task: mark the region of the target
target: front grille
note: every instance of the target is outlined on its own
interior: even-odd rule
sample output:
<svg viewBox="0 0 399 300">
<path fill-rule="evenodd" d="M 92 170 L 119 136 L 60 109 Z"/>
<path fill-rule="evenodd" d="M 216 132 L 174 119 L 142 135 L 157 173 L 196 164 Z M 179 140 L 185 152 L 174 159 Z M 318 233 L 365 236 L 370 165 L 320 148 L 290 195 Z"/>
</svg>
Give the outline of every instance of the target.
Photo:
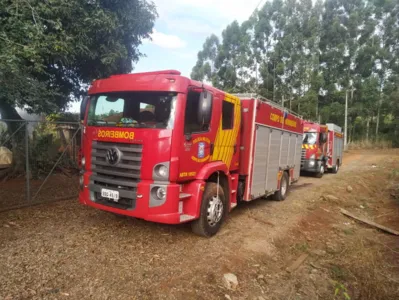
<svg viewBox="0 0 399 300">
<path fill-rule="evenodd" d="M 134 209 L 136 204 L 137 186 L 140 179 L 140 173 L 143 145 L 92 141 L 92 158 L 91 162 L 92 174 L 89 187 L 91 194 L 91 200 L 101 204 L 122 209 Z M 117 164 L 111 165 L 107 162 L 106 157 L 107 151 L 112 148 L 117 148 L 121 154 L 121 159 Z M 105 188 L 120 192 L 119 193 L 120 198 L 117 202 L 101 196 L 101 189 Z"/>
</svg>

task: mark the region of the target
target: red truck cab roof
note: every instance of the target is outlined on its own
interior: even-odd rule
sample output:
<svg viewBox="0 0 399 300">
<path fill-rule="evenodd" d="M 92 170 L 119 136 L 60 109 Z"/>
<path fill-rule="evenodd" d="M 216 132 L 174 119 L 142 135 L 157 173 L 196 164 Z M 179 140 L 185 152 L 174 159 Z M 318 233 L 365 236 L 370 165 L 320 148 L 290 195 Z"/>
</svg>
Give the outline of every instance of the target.
<svg viewBox="0 0 399 300">
<path fill-rule="evenodd" d="M 160 71 L 137 73 L 113 75 L 104 79 L 95 80 L 89 89 L 88 93 L 89 95 L 113 92 L 138 91 L 159 91 L 168 92 L 187 93 L 187 86 L 203 87 L 214 93 L 224 93 L 224 92 L 197 81 L 192 80 L 186 77 L 182 76 L 180 72 L 176 70 L 165 70 Z"/>
<path fill-rule="evenodd" d="M 304 124 L 304 132 L 328 132 L 328 126 L 326 125 L 322 125 L 318 123 L 307 121 L 305 121 Z"/>
</svg>

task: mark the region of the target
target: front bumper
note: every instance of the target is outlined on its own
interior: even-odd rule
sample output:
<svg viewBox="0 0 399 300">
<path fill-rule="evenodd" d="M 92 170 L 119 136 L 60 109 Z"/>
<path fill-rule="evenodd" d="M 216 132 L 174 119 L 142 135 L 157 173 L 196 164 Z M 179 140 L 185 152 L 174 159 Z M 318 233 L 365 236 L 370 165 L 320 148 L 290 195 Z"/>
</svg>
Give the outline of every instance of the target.
<svg viewBox="0 0 399 300">
<path fill-rule="evenodd" d="M 312 160 L 308 159 L 306 160 L 302 160 L 301 163 L 301 171 L 307 172 L 318 173 L 320 170 L 321 165 L 321 161 L 319 160 Z"/>
<path fill-rule="evenodd" d="M 204 182 L 200 180 L 194 181 L 184 185 L 174 183 L 162 184 L 166 189 L 166 198 L 157 205 L 151 195 L 151 190 L 156 184 L 152 181 L 140 181 L 137 186 L 137 195 L 129 207 L 130 208 L 120 208 L 117 204 L 111 200 L 97 200 L 94 193 L 90 188 L 89 181 L 89 177 L 86 173 L 83 178 L 84 182 L 84 186 L 79 195 L 79 200 L 82 204 L 106 211 L 159 223 L 172 224 L 178 224 L 193 220 L 199 217 L 199 204 L 202 197 Z"/>
</svg>

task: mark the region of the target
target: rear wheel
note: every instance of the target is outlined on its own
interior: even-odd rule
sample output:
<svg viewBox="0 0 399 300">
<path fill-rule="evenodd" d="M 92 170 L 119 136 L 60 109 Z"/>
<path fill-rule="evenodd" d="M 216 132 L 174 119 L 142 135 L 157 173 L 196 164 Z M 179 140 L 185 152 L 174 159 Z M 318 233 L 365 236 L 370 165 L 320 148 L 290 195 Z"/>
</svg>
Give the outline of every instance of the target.
<svg viewBox="0 0 399 300">
<path fill-rule="evenodd" d="M 318 173 L 316 175 L 317 178 L 322 178 L 325 172 L 325 166 L 323 162 L 320 167 L 320 169 Z"/>
<path fill-rule="evenodd" d="M 281 201 L 285 200 L 289 189 L 289 178 L 287 173 L 285 172 L 284 172 L 280 182 L 280 189 L 274 193 L 273 198 L 273 199 L 277 201 Z"/>
<path fill-rule="evenodd" d="M 219 184 L 212 182 L 208 182 L 206 185 L 201 204 L 200 217 L 196 220 L 191 223 L 192 231 L 197 234 L 206 237 L 210 237 L 216 234 L 219 230 L 227 214 L 227 208 L 226 201 L 223 189 Z"/>
</svg>

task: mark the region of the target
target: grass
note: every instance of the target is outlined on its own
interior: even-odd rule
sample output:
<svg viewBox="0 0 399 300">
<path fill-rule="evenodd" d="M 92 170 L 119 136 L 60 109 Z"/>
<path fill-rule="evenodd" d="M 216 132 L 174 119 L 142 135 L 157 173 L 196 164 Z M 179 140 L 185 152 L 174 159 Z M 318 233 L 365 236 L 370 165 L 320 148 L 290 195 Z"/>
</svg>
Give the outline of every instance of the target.
<svg viewBox="0 0 399 300">
<path fill-rule="evenodd" d="M 341 282 L 342 281 L 346 281 L 348 278 L 347 271 L 342 267 L 338 265 L 332 265 L 330 269 L 332 278 L 336 280 Z"/>
<path fill-rule="evenodd" d="M 349 235 L 353 235 L 354 233 L 354 229 L 350 228 L 347 228 L 343 229 L 344 234 Z"/>
<path fill-rule="evenodd" d="M 326 248 L 328 256 L 319 259 L 318 264 L 328 269 L 329 276 L 333 283 L 334 295 L 329 299 L 390 300 L 399 299 L 399 253 L 395 238 L 381 233 L 376 233 L 366 227 L 359 224 L 354 228 L 342 228 L 343 235 L 335 238 L 331 243 L 336 243 L 340 240 L 341 247 L 336 251 Z M 352 202 L 350 206 L 356 210 L 366 212 L 372 218 L 373 213 L 382 203 L 377 199 L 389 199 L 390 196 L 399 202 L 399 169 L 395 160 L 390 160 L 375 170 L 377 176 L 362 175 L 362 179 L 367 182 L 368 189 L 363 189 L 357 184 L 352 184 L 355 189 L 350 198 Z M 388 180 L 390 188 L 383 184 Z M 362 204 L 363 210 L 359 208 Z M 361 181 L 360 177 L 357 182 Z"/>
<path fill-rule="evenodd" d="M 294 245 L 294 247 L 297 251 L 302 252 L 308 252 L 309 248 L 309 244 L 306 242 L 302 242 L 304 243 L 298 243 Z"/>
<path fill-rule="evenodd" d="M 348 146 L 349 150 L 353 150 L 370 149 L 388 149 L 392 148 L 392 141 L 386 140 L 377 140 L 379 141 L 371 140 L 360 140 L 362 141 L 357 141 L 351 142 Z"/>
<path fill-rule="evenodd" d="M 329 272 L 334 284 L 335 294 L 333 299 L 349 299 L 349 295 L 354 299 L 385 300 L 392 299 L 397 299 L 398 293 L 398 283 L 396 278 L 392 278 L 390 274 L 395 274 L 395 263 L 390 264 L 386 259 L 389 250 L 381 249 L 380 244 L 377 240 L 371 241 L 364 237 L 351 234 L 350 239 L 346 239 L 345 251 L 335 254 L 332 260 L 333 264 L 326 262 L 324 263 L 329 265 Z M 331 262 L 331 256 L 328 261 Z M 319 263 L 324 264 L 321 260 Z"/>
</svg>

